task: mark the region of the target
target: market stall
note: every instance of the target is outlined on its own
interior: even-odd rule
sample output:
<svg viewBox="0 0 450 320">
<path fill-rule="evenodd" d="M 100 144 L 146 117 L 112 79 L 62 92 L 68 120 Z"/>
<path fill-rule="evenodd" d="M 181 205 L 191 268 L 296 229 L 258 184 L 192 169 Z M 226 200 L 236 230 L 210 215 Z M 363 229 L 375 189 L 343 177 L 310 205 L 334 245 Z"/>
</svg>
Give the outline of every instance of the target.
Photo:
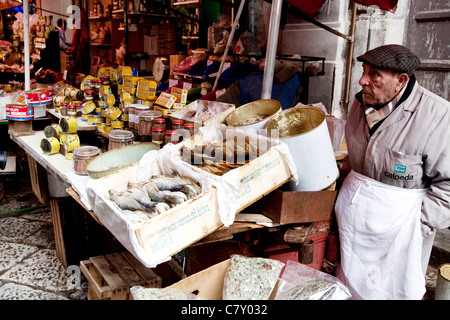
<svg viewBox="0 0 450 320">
<path fill-rule="evenodd" d="M 130 284 L 124 284 L 126 295 L 99 288 L 96 279 L 107 276 L 102 270 L 116 259 L 124 259 L 136 269 L 153 270 L 179 256 L 182 274 L 190 275 L 228 259 L 230 254 L 264 257 L 264 262 L 296 260 L 314 269 L 332 271 L 336 260 L 336 246 L 326 245 L 337 241 L 332 232 L 332 211 L 336 193 L 333 186 L 338 175 L 338 161 L 344 153 L 342 123 L 327 114 L 322 105 L 308 106 L 297 99 L 301 81 L 307 88 L 307 77 L 323 75 L 325 58 L 316 57 L 276 56 L 276 47 L 267 50 L 265 59 L 251 33 L 242 33 L 233 51 L 228 54 L 228 46 L 217 52 L 220 40 L 213 44 L 213 51 L 198 48 L 183 57 L 172 55 L 155 59 L 151 76 L 131 65 L 96 65 L 89 75 L 79 74 L 69 79 L 42 69 L 33 82 L 26 77 L 24 90 L 16 89 L 5 104 L 10 138 L 28 153 L 34 192 L 43 201 L 50 201 L 58 257 L 65 266 L 82 261 L 82 269 L 95 289 L 97 297 L 130 298 Z M 157 272 L 140 278 L 135 284 L 151 287 L 161 286 Z M 43 116 L 51 122 L 42 130 L 34 130 L 33 120 Z M 123 253 L 106 258 L 93 258 L 93 253 L 108 255 L 112 250 Z M 279 14 L 274 7 L 272 29 L 277 29 Z M 107 239 L 93 245 L 99 238 L 98 229 Z M 275 32 L 271 30 L 270 44 L 277 42 Z M 300 144 L 306 148 L 298 154 Z"/>
</svg>

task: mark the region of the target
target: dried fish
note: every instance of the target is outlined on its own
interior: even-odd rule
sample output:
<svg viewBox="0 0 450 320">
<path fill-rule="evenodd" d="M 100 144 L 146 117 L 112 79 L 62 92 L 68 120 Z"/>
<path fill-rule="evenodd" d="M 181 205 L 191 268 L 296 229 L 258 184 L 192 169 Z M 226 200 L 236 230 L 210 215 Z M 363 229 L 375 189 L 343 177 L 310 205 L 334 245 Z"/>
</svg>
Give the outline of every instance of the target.
<svg viewBox="0 0 450 320">
<path fill-rule="evenodd" d="M 157 175 L 145 182 L 139 183 L 128 183 L 127 188 L 121 191 L 113 190 L 109 190 L 110 199 L 122 210 L 126 213 L 135 213 L 138 220 L 143 221 L 153 218 L 163 213 L 171 208 L 188 200 L 201 193 L 201 187 L 193 180 L 189 178 L 176 175 Z"/>
<path fill-rule="evenodd" d="M 199 146 L 197 145 L 192 148 L 182 147 L 180 151 L 182 160 L 188 163 L 196 166 L 206 171 L 216 175 L 222 175 L 231 170 L 239 167 L 258 157 L 262 154 L 261 150 L 254 144 L 249 142 L 248 136 L 242 141 L 238 141 L 237 137 L 231 139 Z"/>
<path fill-rule="evenodd" d="M 201 193 L 201 188 L 191 179 L 185 177 L 181 177 L 176 175 L 160 175 L 156 176 L 152 176 L 150 180 L 151 181 L 156 184 L 157 189 L 161 191 L 179 191 L 184 193 L 187 197 L 187 199 L 191 199 Z"/>
<path fill-rule="evenodd" d="M 165 202 L 171 207 L 184 202 L 187 201 L 187 197 L 184 193 L 176 191 L 165 191 L 159 190 L 154 182 L 150 181 L 142 183 L 129 183 L 128 188 L 138 188 L 142 189 L 146 191 L 150 199 L 155 202 Z"/>
</svg>

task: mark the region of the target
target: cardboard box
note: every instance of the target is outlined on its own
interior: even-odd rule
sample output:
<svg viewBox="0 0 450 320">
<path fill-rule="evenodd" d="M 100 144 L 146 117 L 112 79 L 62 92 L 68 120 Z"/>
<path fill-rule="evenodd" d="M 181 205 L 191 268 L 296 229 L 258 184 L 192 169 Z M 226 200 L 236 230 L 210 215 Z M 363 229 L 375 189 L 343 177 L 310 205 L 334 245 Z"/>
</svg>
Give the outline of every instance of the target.
<svg viewBox="0 0 450 320">
<path fill-rule="evenodd" d="M 168 109 L 172 108 L 173 104 L 175 103 L 177 98 L 175 96 L 165 92 L 162 92 L 155 102 L 155 104 L 156 104 L 165 108 Z"/>
<path fill-rule="evenodd" d="M 194 198 L 172 208 L 147 222 L 136 225 L 130 226 L 130 222 L 126 220 L 126 216 L 109 198 L 108 192 L 110 189 L 119 190 L 125 189 L 128 183 L 137 181 L 139 162 L 109 175 L 91 182 L 87 189 L 94 210 L 99 219 L 123 245 L 148 267 L 153 267 L 173 255 L 215 231 L 223 226 L 219 211 L 219 202 L 216 188 L 214 187 Z M 245 165 L 236 169 L 240 177 L 239 191 L 234 200 L 239 208 L 236 214 L 268 193 L 291 179 L 291 172 L 289 166 L 285 161 L 282 153 L 277 149 L 272 148 L 264 154 Z M 170 164 L 165 163 L 166 170 L 170 170 Z M 97 195 L 92 199 L 93 194 Z"/>
<path fill-rule="evenodd" d="M 200 297 L 209 300 L 222 300 L 223 286 L 226 272 L 230 264 L 231 258 L 226 260 L 179 281 L 179 282 L 172 284 L 169 288 L 177 289 L 187 293 L 194 293 Z M 276 283 L 269 300 L 273 300 L 277 292 L 278 282 Z"/>
<path fill-rule="evenodd" d="M 173 87 L 171 89 L 171 94 L 175 96 L 176 98 L 176 102 L 179 103 L 186 104 L 187 100 L 188 90 L 185 90 L 181 88 Z"/>
<path fill-rule="evenodd" d="M 291 191 L 284 191 L 277 189 L 272 192 L 255 204 L 261 213 L 266 216 L 279 223 L 285 224 L 298 223 L 305 223 L 326 220 L 330 218 L 334 205 L 337 194 L 337 190 L 329 190 L 305 192 Z"/>
<path fill-rule="evenodd" d="M 147 100 L 154 100 L 156 92 L 157 84 L 155 81 L 146 79 L 142 79 L 138 81 L 137 87 L 136 96 L 138 99 Z"/>
</svg>

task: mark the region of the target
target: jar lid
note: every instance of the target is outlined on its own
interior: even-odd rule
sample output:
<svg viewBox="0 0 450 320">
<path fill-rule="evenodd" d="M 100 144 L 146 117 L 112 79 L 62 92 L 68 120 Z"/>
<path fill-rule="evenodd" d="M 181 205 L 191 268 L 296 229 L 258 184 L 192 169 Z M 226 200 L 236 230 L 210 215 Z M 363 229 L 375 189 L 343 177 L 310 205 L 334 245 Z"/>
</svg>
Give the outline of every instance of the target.
<svg viewBox="0 0 450 320">
<path fill-rule="evenodd" d="M 186 123 L 185 122 L 184 127 L 193 127 L 196 125 L 193 123 Z"/>
<path fill-rule="evenodd" d="M 151 121 L 155 119 L 156 118 L 161 117 L 161 112 L 159 111 L 151 110 L 149 111 L 143 111 L 139 113 L 139 117 L 140 119 L 144 119 L 147 121 Z"/>
<path fill-rule="evenodd" d="M 160 123 L 165 122 L 165 119 L 163 118 L 157 118 L 152 121 L 157 122 L 162 122 Z"/>
<path fill-rule="evenodd" d="M 172 135 L 177 133 L 177 131 L 175 130 L 168 130 L 164 133 L 166 133 L 166 135 Z"/>
<path fill-rule="evenodd" d="M 68 105 L 68 108 L 76 108 L 76 105 L 72 104 Z"/>
<path fill-rule="evenodd" d="M 152 130 L 155 131 L 164 131 L 164 128 L 160 127 L 153 127 Z"/>
<path fill-rule="evenodd" d="M 148 106 L 144 105 L 136 104 L 135 107 L 135 109 L 142 110 L 148 110 L 151 108 L 147 105 Z"/>
<path fill-rule="evenodd" d="M 173 122 L 171 123 L 176 124 L 181 124 L 185 121 L 184 120 L 178 119 L 179 120 L 175 119 L 171 121 Z"/>
<path fill-rule="evenodd" d="M 91 157 L 100 154 L 100 150 L 98 147 L 94 146 L 80 146 L 74 150 L 74 156 L 79 157 Z"/>
<path fill-rule="evenodd" d="M 120 139 L 127 140 L 134 137 L 134 136 L 133 132 L 125 130 L 115 130 L 110 133 L 109 137 L 115 139 Z"/>
<path fill-rule="evenodd" d="M 70 103 L 66 102 L 64 102 L 64 101 L 59 104 L 62 106 L 64 106 L 62 105 L 66 106 Z"/>
<path fill-rule="evenodd" d="M 94 90 L 92 89 L 87 89 L 87 88 L 83 91 L 87 94 L 93 94 L 94 92 Z"/>
</svg>

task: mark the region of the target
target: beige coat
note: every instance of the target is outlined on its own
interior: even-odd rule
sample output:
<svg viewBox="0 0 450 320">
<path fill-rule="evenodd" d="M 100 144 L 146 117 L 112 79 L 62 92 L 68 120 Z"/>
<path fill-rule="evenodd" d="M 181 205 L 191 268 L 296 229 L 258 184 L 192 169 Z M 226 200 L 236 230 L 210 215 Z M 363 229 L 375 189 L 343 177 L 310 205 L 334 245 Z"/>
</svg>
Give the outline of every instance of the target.
<svg viewBox="0 0 450 320">
<path fill-rule="evenodd" d="M 409 189 L 429 188 L 422 205 L 421 222 L 435 229 L 450 227 L 450 103 L 420 86 L 416 81 L 411 93 L 384 121 L 372 136 L 370 137 L 362 103 L 356 98 L 348 115 L 345 134 L 348 150 L 348 163 L 352 169 L 359 173 L 386 184 Z"/>
</svg>

